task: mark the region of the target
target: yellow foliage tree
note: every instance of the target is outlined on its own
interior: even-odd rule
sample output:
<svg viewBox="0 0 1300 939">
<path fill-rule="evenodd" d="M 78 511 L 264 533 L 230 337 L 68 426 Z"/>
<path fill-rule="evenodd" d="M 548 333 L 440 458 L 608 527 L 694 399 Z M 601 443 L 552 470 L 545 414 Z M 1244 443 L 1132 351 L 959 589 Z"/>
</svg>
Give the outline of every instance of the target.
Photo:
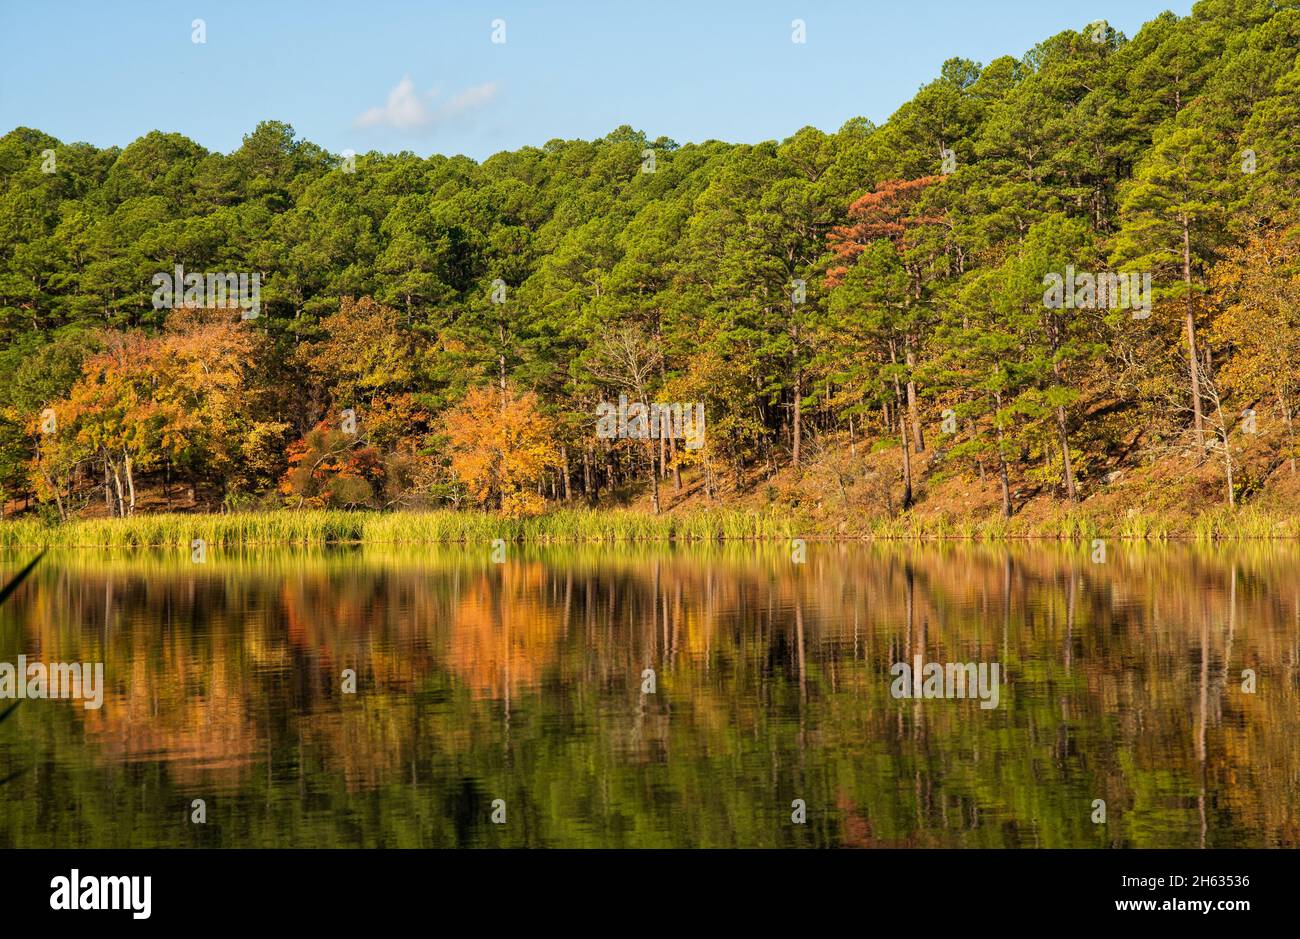
<svg viewBox="0 0 1300 939">
<path fill-rule="evenodd" d="M 1210 338 L 1218 347 L 1231 349 L 1219 374 L 1225 389 L 1244 403 L 1271 400 L 1282 419 L 1287 438 L 1284 450 L 1294 472 L 1297 453 L 1295 423 L 1297 405 L 1300 401 L 1300 247 L 1295 233 L 1273 231 L 1253 234 L 1245 243 L 1228 248 L 1223 259 L 1211 269 L 1209 280 L 1211 298 L 1218 311 Z"/>
</svg>

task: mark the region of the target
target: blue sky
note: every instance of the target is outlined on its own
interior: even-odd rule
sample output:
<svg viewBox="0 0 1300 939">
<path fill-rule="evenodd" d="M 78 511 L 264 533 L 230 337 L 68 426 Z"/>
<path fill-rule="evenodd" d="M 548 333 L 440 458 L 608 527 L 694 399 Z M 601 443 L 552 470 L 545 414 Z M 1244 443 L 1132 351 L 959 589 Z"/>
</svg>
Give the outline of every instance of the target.
<svg viewBox="0 0 1300 939">
<path fill-rule="evenodd" d="M 622 123 L 683 142 L 714 138 L 738 142 L 780 139 L 809 124 L 831 131 L 858 114 L 880 122 L 936 74 L 945 58 L 958 55 L 984 63 L 1002 54 L 1019 55 L 1046 36 L 1103 18 L 1129 36 L 1165 8 L 1185 16 L 1192 0 L 749 0 L 745 2 L 642 0 L 499 2 L 495 0 L 311 0 L 136 0 L 75 2 L 0 0 L 0 134 L 20 125 L 34 126 L 66 141 L 123 146 L 151 129 L 181 132 L 211 149 L 229 151 L 262 119 L 286 120 L 303 136 L 337 153 L 346 149 L 466 154 L 479 160 L 500 150 L 562 138 L 597 138 Z M 807 43 L 791 42 L 791 21 L 805 20 Z M 193 43 L 191 23 L 198 17 L 206 23 L 206 43 Z M 505 44 L 491 42 L 495 18 L 506 21 Z"/>
</svg>

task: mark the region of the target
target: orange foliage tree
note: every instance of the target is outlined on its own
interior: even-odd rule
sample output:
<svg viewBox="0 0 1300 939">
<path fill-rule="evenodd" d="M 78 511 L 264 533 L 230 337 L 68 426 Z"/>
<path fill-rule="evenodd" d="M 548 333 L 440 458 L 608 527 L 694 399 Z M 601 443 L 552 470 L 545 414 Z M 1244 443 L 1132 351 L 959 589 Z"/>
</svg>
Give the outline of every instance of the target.
<svg viewBox="0 0 1300 939">
<path fill-rule="evenodd" d="M 520 396 L 513 388 L 487 386 L 469 390 L 460 404 L 445 414 L 442 426 L 448 443 L 451 471 L 478 505 L 496 507 L 509 518 L 538 514 L 544 508 L 544 499 L 537 489 L 546 472 L 560 465 L 554 422 L 541 411 L 536 395 L 530 392 Z"/>
<path fill-rule="evenodd" d="M 260 417 L 264 409 L 255 373 L 266 342 L 242 321 L 230 321 L 225 311 L 180 310 L 170 318 L 162 334 L 150 337 L 138 332 L 104 334 L 104 350 L 83 362 L 82 374 L 64 399 L 53 403 L 53 431 L 41 435 L 30 470 L 39 494 L 62 503 L 77 469 L 101 470 L 105 499 L 112 514 L 127 515 L 135 511 L 137 476 L 166 462 L 216 481 L 224 494 L 231 486 L 253 488 L 270 479 L 286 424 Z"/>
<path fill-rule="evenodd" d="M 291 444 L 287 451 L 289 466 L 280 483 L 280 491 L 294 507 L 310 506 L 315 508 L 375 506 L 387 478 L 381 451 L 353 433 L 344 430 L 337 424 L 327 420 L 319 423 L 301 439 Z"/>
<path fill-rule="evenodd" d="M 944 216 L 917 211 L 918 202 L 925 191 L 943 180 L 943 176 L 927 176 L 914 179 L 896 179 L 883 181 L 853 202 L 848 209 L 850 224 L 833 227 L 828 237 L 828 245 L 838 262 L 827 271 L 827 286 L 839 286 L 849 267 L 871 243 L 879 239 L 888 239 L 901 254 L 913 246 L 908 237 L 910 233 L 925 226 L 944 222 Z"/>
</svg>

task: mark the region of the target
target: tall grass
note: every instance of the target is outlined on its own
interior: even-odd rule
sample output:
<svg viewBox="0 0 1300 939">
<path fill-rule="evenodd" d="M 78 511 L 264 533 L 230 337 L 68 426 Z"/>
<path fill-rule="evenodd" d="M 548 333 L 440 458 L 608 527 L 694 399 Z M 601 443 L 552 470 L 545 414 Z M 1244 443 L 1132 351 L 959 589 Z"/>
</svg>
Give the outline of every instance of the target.
<svg viewBox="0 0 1300 939">
<path fill-rule="evenodd" d="M 1198 516 L 1192 528 L 1192 538 L 1202 542 L 1225 540 L 1248 540 L 1272 538 L 1293 538 L 1300 534 L 1300 527 L 1295 516 L 1278 517 L 1251 506 L 1235 509 L 1223 506 Z"/>
<path fill-rule="evenodd" d="M 1070 509 L 1063 513 L 1059 518 L 1056 524 L 1056 536 L 1062 540 L 1073 541 L 1088 541 L 1100 536 L 1102 532 L 1096 520 L 1076 509 Z"/>
<path fill-rule="evenodd" d="M 1205 542 L 1300 538 L 1300 517 L 1263 510 L 1255 506 L 1234 509 L 1224 506 L 1216 506 L 1189 520 L 1178 520 L 1138 511 L 1119 519 L 1100 517 L 1081 507 L 1071 507 L 1050 516 L 1033 519 L 1019 517 L 1008 519 L 996 514 L 981 518 L 952 517 L 945 513 L 924 516 L 908 513 L 891 517 L 877 517 L 864 521 L 863 537 L 878 540 L 949 540 L 994 542 L 1021 538 L 1054 540 L 1085 544 L 1101 537 L 1153 542 L 1181 538 Z"/>
<path fill-rule="evenodd" d="M 1133 540 L 1150 541 L 1160 541 L 1167 540 L 1171 535 L 1170 525 L 1167 520 L 1139 511 L 1133 511 L 1121 521 L 1118 534 L 1121 538 Z"/>
<path fill-rule="evenodd" d="M 188 548 L 197 538 L 214 548 L 278 544 L 313 545 L 360 543 L 416 544 L 488 543 L 494 540 L 537 543 L 579 542 L 724 541 L 779 540 L 816 533 L 802 528 L 793 517 L 769 512 L 723 509 L 654 516 L 637 510 L 559 510 L 528 519 L 508 519 L 485 513 L 449 511 L 379 513 L 316 510 L 194 515 L 165 514 L 116 519 L 77 520 L 53 526 L 29 518 L 0 522 L 0 548 L 78 547 L 131 548 L 149 547 Z M 1079 542 L 1107 536 L 1149 542 L 1185 536 L 1200 542 L 1300 537 L 1300 516 L 1273 514 L 1252 506 L 1239 509 L 1215 507 L 1180 525 L 1158 516 L 1137 512 L 1108 524 L 1078 508 L 1044 519 L 1004 519 L 999 514 L 983 518 L 908 513 L 855 519 L 854 528 L 840 530 L 841 536 L 881 540 L 1002 541 L 1017 538 L 1041 538 Z"/>
<path fill-rule="evenodd" d="M 25 519 L 0 523 L 0 547 L 189 547 L 197 538 L 214 547 L 265 544 L 387 543 L 410 544 L 489 542 L 500 539 L 511 542 L 623 542 L 665 540 L 738 540 L 789 538 L 795 532 L 791 520 L 765 513 L 724 510 L 657 516 L 626 510 L 563 510 L 525 519 L 509 519 L 482 513 L 440 511 L 385 514 L 323 510 L 209 515 L 158 514 L 118 519 L 78 520 L 51 526 Z"/>
</svg>

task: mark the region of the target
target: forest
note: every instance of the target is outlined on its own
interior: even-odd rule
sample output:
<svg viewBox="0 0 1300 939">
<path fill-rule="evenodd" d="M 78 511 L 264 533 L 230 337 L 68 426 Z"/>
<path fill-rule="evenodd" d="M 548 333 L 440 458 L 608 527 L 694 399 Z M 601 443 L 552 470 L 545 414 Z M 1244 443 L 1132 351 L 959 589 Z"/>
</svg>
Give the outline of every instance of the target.
<svg viewBox="0 0 1300 939">
<path fill-rule="evenodd" d="M 228 155 L 159 129 L 121 148 L 68 143 L 23 126 L 0 137 L 0 502 L 6 515 L 56 520 L 179 511 L 475 508 L 518 518 L 565 506 L 637 506 L 656 514 L 684 505 L 836 502 L 833 511 L 898 516 L 928 504 L 1009 519 L 1032 504 L 1067 509 L 1126 485 L 1119 502 L 1240 507 L 1298 493 L 1296 426 L 1300 385 L 1300 2 L 1202 0 L 1186 18 L 1163 13 L 1130 38 L 1096 22 L 984 64 L 953 57 L 881 126 L 856 117 L 832 132 L 804 126 L 782 141 L 680 143 L 621 126 L 599 140 L 554 140 L 476 161 L 463 156 L 325 152 L 280 121 L 263 121 Z M 623 401 L 701 408 L 701 440 L 651 433 L 598 434 L 597 415 Z"/>
</svg>

